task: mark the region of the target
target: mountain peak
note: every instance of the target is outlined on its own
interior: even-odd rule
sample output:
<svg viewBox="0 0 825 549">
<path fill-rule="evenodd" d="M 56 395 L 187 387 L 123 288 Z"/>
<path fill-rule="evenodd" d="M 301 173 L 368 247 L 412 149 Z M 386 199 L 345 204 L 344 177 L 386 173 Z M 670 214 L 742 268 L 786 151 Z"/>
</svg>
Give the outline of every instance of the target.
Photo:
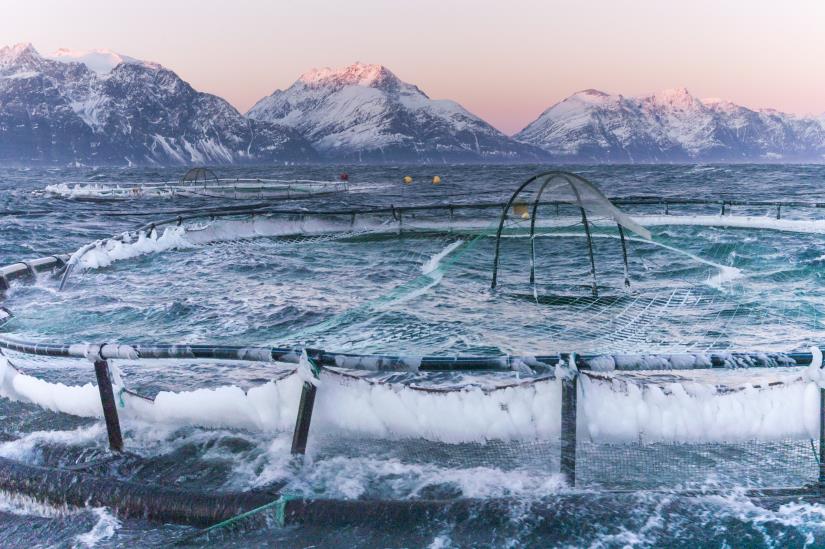
<svg viewBox="0 0 825 549">
<path fill-rule="evenodd" d="M 755 111 L 728 101 L 714 98 L 698 100 L 684 86 L 643 96 L 627 97 L 612 94 L 609 101 L 595 90 L 584 90 L 549 108 L 514 137 L 518 140 L 541 148 L 557 159 L 569 161 L 602 162 L 710 162 L 772 161 L 776 159 L 799 161 L 820 160 L 825 152 L 825 125 L 813 118 L 808 118 L 761 109 Z"/>
<path fill-rule="evenodd" d="M 612 96 L 610 94 L 591 88 L 576 92 L 566 99 L 573 99 L 590 104 L 603 104 L 609 101 Z"/>
<path fill-rule="evenodd" d="M 158 69 L 162 67 L 159 64 L 140 60 L 129 56 L 126 56 L 105 48 L 88 50 L 74 50 L 66 48 L 61 48 L 47 57 L 56 61 L 69 63 L 73 62 L 82 63 L 95 73 L 102 74 L 108 73 L 121 63 L 135 64 L 150 68 Z"/>
<path fill-rule="evenodd" d="M 330 84 L 337 85 L 351 85 L 369 87 L 376 87 L 388 81 L 397 81 L 397 77 L 383 65 L 377 64 L 367 64 L 356 62 L 346 67 L 334 69 L 328 67 L 317 69 L 313 69 L 300 76 L 299 81 L 308 86 L 317 86 Z"/>
<path fill-rule="evenodd" d="M 666 89 L 655 93 L 648 98 L 657 104 L 685 107 L 692 106 L 696 100 L 685 87 L 680 87 L 676 88 Z"/>
<path fill-rule="evenodd" d="M 585 96 L 606 97 L 610 95 L 605 92 L 591 88 L 582 90 L 575 93 L 572 95 L 581 96 Z"/>
<path fill-rule="evenodd" d="M 246 114 L 250 119 L 273 123 L 293 128 L 308 140 L 321 153 L 329 157 L 359 162 L 368 161 L 393 162 L 503 161 L 536 160 L 544 157 L 540 150 L 514 141 L 453 101 L 431 99 L 413 84 L 403 82 L 384 66 L 377 64 L 355 63 L 339 69 L 315 69 L 306 73 L 294 84 L 285 90 L 278 90 L 257 102 Z"/>
<path fill-rule="evenodd" d="M 730 101 L 720 98 L 712 97 L 710 98 L 705 98 L 701 100 L 702 104 L 711 109 L 717 111 L 731 113 L 743 108 L 742 107 Z"/>
<path fill-rule="evenodd" d="M 31 43 L 17 43 L 17 44 L 0 48 L 0 64 L 10 64 L 21 58 L 29 56 L 38 57 L 40 56 Z"/>
</svg>

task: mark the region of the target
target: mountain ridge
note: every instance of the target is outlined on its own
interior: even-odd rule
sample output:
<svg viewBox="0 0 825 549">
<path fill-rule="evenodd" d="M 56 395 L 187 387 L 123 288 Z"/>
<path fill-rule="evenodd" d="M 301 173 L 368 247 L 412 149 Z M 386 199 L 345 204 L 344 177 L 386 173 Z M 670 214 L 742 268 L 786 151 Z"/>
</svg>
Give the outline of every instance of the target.
<svg viewBox="0 0 825 549">
<path fill-rule="evenodd" d="M 452 100 L 433 100 L 415 85 L 404 82 L 383 65 L 355 63 L 340 69 L 313 69 L 303 74 L 286 90 L 278 90 L 258 101 L 246 114 L 249 118 L 282 124 L 293 128 L 310 141 L 320 153 L 331 158 L 345 160 L 447 162 L 451 161 L 516 162 L 545 160 L 546 156 L 541 150 L 530 145 L 518 143 Z"/>
<path fill-rule="evenodd" d="M 593 89 L 579 91 L 552 105 L 514 136 L 517 140 L 543 148 L 555 161 L 592 162 L 685 162 L 824 161 L 825 157 L 825 117 L 806 117 L 781 112 L 774 109 L 752 109 L 722 99 L 699 100 L 685 88 L 675 88 L 637 97 L 610 94 Z"/>
<path fill-rule="evenodd" d="M 72 165 L 173 165 L 317 160 L 317 154 L 308 142 L 290 128 L 247 119 L 222 98 L 197 91 L 173 72 L 158 64 L 137 61 L 119 62 L 107 72 L 95 72 L 84 63 L 70 59 L 56 60 L 41 56 L 29 43 L 0 48 L 0 163 L 19 165 L 45 164 Z"/>
<path fill-rule="evenodd" d="M 582 163 L 825 162 L 825 116 L 799 116 L 772 109 L 751 109 L 720 98 L 697 99 L 684 87 L 633 97 L 585 88 L 552 105 L 515 135 L 509 137 L 450 99 L 433 100 L 415 84 L 404 82 L 384 65 L 357 62 L 342 68 L 308 69 L 290 86 L 262 98 L 244 115 L 219 96 L 198 91 L 164 66 L 103 49 L 80 51 L 61 49 L 44 57 L 28 42 L 0 48 L 0 165 L 174 165 L 302 162 L 429 163 Z"/>
</svg>

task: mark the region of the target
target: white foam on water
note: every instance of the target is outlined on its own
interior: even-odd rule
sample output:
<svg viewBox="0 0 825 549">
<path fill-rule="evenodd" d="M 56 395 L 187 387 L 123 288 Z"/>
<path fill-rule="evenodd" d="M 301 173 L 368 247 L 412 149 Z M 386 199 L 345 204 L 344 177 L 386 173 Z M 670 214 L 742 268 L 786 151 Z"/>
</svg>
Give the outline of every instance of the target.
<svg viewBox="0 0 825 549">
<path fill-rule="evenodd" d="M 430 462 L 412 462 L 382 455 L 356 456 L 320 456 L 313 446 L 311 437 L 308 453 L 298 466 L 290 453 L 291 436 L 285 433 L 276 436 L 256 459 L 235 463 L 233 487 L 245 489 L 266 486 L 281 482 L 287 482 L 286 491 L 317 497 L 320 492 L 326 497 L 353 499 L 367 496 L 378 486 L 390 490 L 390 494 L 382 493 L 381 497 L 400 499 L 425 497 L 425 489 L 435 485 L 448 485 L 461 492 L 464 497 L 479 498 L 505 497 L 530 498 L 542 497 L 564 490 L 566 486 L 560 474 L 547 468 L 519 468 L 505 470 L 490 466 L 445 466 Z"/>
<path fill-rule="evenodd" d="M 441 261 L 452 252 L 464 243 L 463 239 L 449 244 L 442 250 L 431 257 L 422 265 L 422 274 L 429 275 L 441 267 Z"/>
<path fill-rule="evenodd" d="M 97 516 L 97 521 L 90 531 L 76 536 L 72 547 L 77 548 L 84 547 L 89 548 L 97 546 L 100 543 L 112 538 L 121 525 L 120 521 L 105 508 L 100 507 L 89 509 Z"/>
<path fill-rule="evenodd" d="M 14 440 L 0 443 L 0 456 L 21 461 L 27 461 L 35 457 L 37 448 L 47 445 L 76 446 L 83 446 L 101 441 L 105 435 L 105 428 L 102 423 L 86 427 L 82 427 L 70 430 L 33 431 L 22 435 Z"/>
<path fill-rule="evenodd" d="M 427 278 L 423 279 L 413 279 L 411 289 L 409 288 L 401 294 L 393 295 L 392 299 L 383 302 L 376 308 L 381 309 L 385 309 L 392 305 L 411 300 L 421 296 L 427 294 L 430 289 L 440 284 L 444 277 L 445 271 L 442 267 L 442 261 L 451 253 L 464 244 L 464 241 L 458 241 L 449 244 L 443 249 L 425 261 L 421 268 L 423 275 Z M 373 323 L 380 317 L 374 316 L 366 322 Z"/>
<path fill-rule="evenodd" d="M 504 470 L 492 467 L 467 467 L 455 468 L 443 467 L 428 463 L 408 463 L 395 459 L 358 458 L 338 456 L 313 462 L 290 478 L 285 472 L 280 480 L 290 479 L 287 488 L 289 492 L 310 495 L 323 486 L 325 497 L 356 499 L 363 497 L 377 484 L 387 484 L 392 493 L 391 497 L 401 499 L 424 497 L 424 492 L 428 487 L 448 485 L 458 490 L 464 498 L 540 498 L 564 490 L 566 485 L 561 474 L 524 469 Z M 275 468 L 280 466 L 279 460 L 275 460 Z M 275 476 L 269 473 L 267 479 Z"/>
<path fill-rule="evenodd" d="M 818 503 L 812 503 L 797 501 L 784 504 L 775 509 L 770 509 L 762 506 L 755 500 L 747 497 L 742 490 L 736 490 L 724 495 L 712 495 L 700 497 L 698 503 L 715 507 L 716 516 L 731 516 L 745 523 L 754 524 L 764 537 L 764 543 L 768 546 L 775 546 L 774 531 L 777 525 L 795 529 L 806 535 L 806 541 L 804 547 L 815 547 L 815 541 L 814 533 L 819 534 L 820 540 L 825 534 L 825 505 Z M 771 530 L 766 530 L 764 526 L 771 526 Z"/>
<path fill-rule="evenodd" d="M 718 269 L 719 273 L 708 278 L 705 282 L 710 286 L 721 289 L 723 284 L 741 277 L 743 274 L 742 270 L 738 268 L 717 263 L 682 249 L 659 242 L 655 240 L 646 240 L 635 237 L 625 237 L 631 241 L 642 242 L 662 248 L 687 257 L 699 263 Z M 586 237 L 581 233 L 554 233 L 545 235 L 535 235 L 538 237 Z M 600 238 L 619 239 L 620 235 L 591 234 L 592 238 Z"/>
</svg>

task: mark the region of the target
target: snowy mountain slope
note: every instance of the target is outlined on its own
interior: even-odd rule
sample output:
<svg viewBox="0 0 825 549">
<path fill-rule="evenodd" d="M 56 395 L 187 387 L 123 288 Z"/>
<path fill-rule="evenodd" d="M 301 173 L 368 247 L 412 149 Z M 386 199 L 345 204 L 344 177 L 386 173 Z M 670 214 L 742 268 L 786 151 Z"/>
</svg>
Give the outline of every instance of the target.
<svg viewBox="0 0 825 549">
<path fill-rule="evenodd" d="M 542 159 L 545 155 L 539 150 L 528 145 L 517 143 L 453 101 L 431 99 L 418 88 L 399 79 L 384 66 L 356 63 L 340 70 L 316 69 L 304 74 L 287 90 L 279 90 L 261 100 L 247 112 L 249 118 L 282 124 L 295 128 L 322 153 L 330 157 L 362 161 L 515 161 Z"/>
<path fill-rule="evenodd" d="M 543 148 L 556 159 L 574 161 L 643 162 L 698 161 L 825 161 L 825 124 L 822 119 L 800 117 L 768 109 L 754 110 L 717 99 L 698 100 L 684 88 L 664 91 L 646 97 L 627 97 L 607 94 L 596 90 L 581 91 L 552 106 L 514 137 L 518 140 Z"/>
<path fill-rule="evenodd" d="M 91 53 L 58 51 L 54 59 L 43 57 L 28 43 L 0 49 L 0 163 L 12 164 L 65 163 L 95 164 L 203 164 L 245 162 L 302 161 L 317 159 L 317 154 L 306 140 L 290 128 L 246 119 L 222 98 L 196 91 L 173 72 L 158 65 L 99 50 Z"/>
</svg>

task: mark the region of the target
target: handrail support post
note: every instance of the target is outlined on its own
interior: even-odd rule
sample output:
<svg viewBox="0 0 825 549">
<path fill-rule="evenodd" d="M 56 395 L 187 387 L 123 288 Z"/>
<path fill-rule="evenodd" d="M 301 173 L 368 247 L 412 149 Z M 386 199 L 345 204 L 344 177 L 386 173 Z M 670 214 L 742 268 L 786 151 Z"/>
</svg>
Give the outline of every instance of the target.
<svg viewBox="0 0 825 549">
<path fill-rule="evenodd" d="M 575 487 L 576 477 L 577 416 L 577 376 L 574 372 L 570 375 L 561 380 L 561 442 L 560 471 L 566 483 L 571 487 Z"/>
<path fill-rule="evenodd" d="M 317 386 L 309 381 L 304 381 L 302 388 L 293 436 L 291 450 L 291 455 L 305 455 L 308 438 L 317 390 Z M 314 362 L 311 358 L 307 358 L 312 366 L 313 374 L 317 379 L 318 372 Z"/>
<path fill-rule="evenodd" d="M 107 361 L 102 358 L 94 361 L 94 365 L 101 402 L 108 435 L 110 449 L 115 452 L 121 452 L 123 449 L 123 441 L 119 421 L 109 366 Z"/>
</svg>

